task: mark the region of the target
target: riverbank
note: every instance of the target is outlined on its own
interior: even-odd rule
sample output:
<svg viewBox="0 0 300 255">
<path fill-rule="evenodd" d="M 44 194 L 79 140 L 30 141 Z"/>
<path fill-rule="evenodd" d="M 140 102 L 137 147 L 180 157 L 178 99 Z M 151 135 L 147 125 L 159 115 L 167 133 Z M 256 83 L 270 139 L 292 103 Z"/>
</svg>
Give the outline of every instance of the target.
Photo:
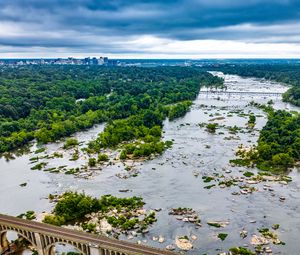
<svg viewBox="0 0 300 255">
<path fill-rule="evenodd" d="M 169 245 L 176 245 L 176 238 L 186 236 L 192 241 L 193 249 L 187 253 L 193 255 L 206 253 L 212 255 L 227 251 L 232 247 L 247 245 L 249 249 L 253 249 L 251 242 L 253 235 L 260 235 L 258 229 L 265 228 L 271 229 L 274 224 L 279 224 L 280 228 L 276 232 L 280 240 L 284 241 L 286 245 L 270 245 L 273 253 L 280 254 L 298 255 L 298 238 L 300 231 L 300 194 L 300 176 L 297 170 L 292 171 L 289 175 L 293 180 L 286 185 L 278 182 L 270 182 L 257 184 L 258 191 L 250 194 L 231 195 L 237 190 L 241 191 L 239 186 L 203 188 L 211 184 L 203 181 L 202 177 L 211 175 L 215 173 L 229 177 L 241 176 L 250 169 L 239 167 L 231 167 L 229 160 L 235 158 L 235 152 L 240 144 L 249 145 L 256 144 L 260 131 L 267 121 L 265 113 L 249 104 L 252 100 L 259 103 L 267 103 L 271 98 L 240 96 L 229 97 L 200 95 L 195 102 L 190 112 L 183 117 L 172 122 L 164 121 L 163 140 L 174 140 L 172 148 L 157 158 L 144 162 L 135 168 L 140 172 L 138 176 L 126 179 L 117 178 L 117 174 L 125 174 L 127 171 L 116 165 L 109 165 L 103 169 L 91 179 L 77 179 L 70 175 L 52 174 L 46 172 L 30 170 L 29 158 L 33 155 L 25 155 L 8 162 L 1 158 L 0 162 L 1 176 L 1 208 L 2 212 L 15 215 L 31 210 L 40 213 L 44 211 L 51 211 L 54 205 L 50 203 L 47 198 L 50 193 L 60 194 L 67 190 L 83 191 L 87 194 L 98 197 L 107 194 L 111 194 L 118 197 L 141 196 L 146 203 L 145 209 L 162 209 L 156 213 L 157 222 L 149 228 L 149 232 L 143 236 L 134 237 L 130 240 L 134 242 L 140 241 L 155 246 L 164 248 Z M 283 85 L 255 79 L 246 79 L 226 74 L 225 81 L 227 87 L 236 90 L 268 90 L 283 91 L 287 89 Z M 201 220 L 201 227 L 189 222 L 177 219 L 169 212 L 178 207 L 192 208 Z M 86 141 L 100 132 L 103 126 L 99 126 L 94 129 L 79 133 L 80 141 Z M 275 97 L 274 97 L 274 109 L 299 110 Z M 205 127 L 198 126 L 202 123 L 217 123 L 221 127 L 213 134 L 207 131 Z M 256 126 L 251 132 L 246 132 L 250 112 L 256 116 Z M 207 224 L 209 222 L 229 222 L 224 228 L 217 228 Z M 245 131 L 231 134 L 229 128 L 235 126 Z M 217 237 L 221 233 L 229 234 L 224 241 Z M 61 145 L 57 144 L 48 145 L 53 152 Z M 12 192 L 16 195 L 12 204 L 8 194 Z M 243 239 L 240 235 L 240 231 L 247 231 L 247 236 Z M 163 243 L 158 242 L 159 235 L 165 239 Z M 257 175 L 257 168 L 250 171 Z M 26 187 L 18 186 L 27 181 Z M 285 197 L 284 202 L 280 201 L 280 197 Z M 67 160 L 71 166 L 75 162 Z M 264 184 L 271 186 L 264 189 Z M 119 237 L 128 240 L 127 236 Z M 198 237 L 193 241 L 192 236 Z M 129 190 L 121 193 L 120 190 Z"/>
</svg>

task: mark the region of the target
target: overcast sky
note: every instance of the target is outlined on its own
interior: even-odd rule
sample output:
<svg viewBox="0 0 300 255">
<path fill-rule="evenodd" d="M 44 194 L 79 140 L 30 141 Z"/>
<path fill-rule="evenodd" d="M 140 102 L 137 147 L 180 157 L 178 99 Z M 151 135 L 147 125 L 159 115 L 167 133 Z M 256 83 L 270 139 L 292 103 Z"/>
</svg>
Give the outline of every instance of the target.
<svg viewBox="0 0 300 255">
<path fill-rule="evenodd" d="M 300 0 L 151 0 L 4 0 L 0 0 L 0 58 L 35 57 L 64 57 L 73 56 L 78 57 L 103 55 L 118 58 L 262 58 L 300 58 Z"/>
</svg>

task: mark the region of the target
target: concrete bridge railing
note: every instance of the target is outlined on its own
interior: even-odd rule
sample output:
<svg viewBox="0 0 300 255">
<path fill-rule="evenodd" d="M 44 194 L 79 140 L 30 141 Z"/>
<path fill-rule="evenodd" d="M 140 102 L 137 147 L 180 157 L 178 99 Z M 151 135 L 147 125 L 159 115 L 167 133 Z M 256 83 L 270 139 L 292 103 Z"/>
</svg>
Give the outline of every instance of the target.
<svg viewBox="0 0 300 255">
<path fill-rule="evenodd" d="M 68 244 L 73 246 L 81 253 L 85 255 L 174 255 L 175 253 L 165 250 L 153 248 L 146 246 L 113 239 L 103 236 L 94 235 L 83 232 L 68 229 L 37 222 L 17 218 L 10 216 L 0 214 L 0 254 L 8 254 L 4 251 L 8 250 L 9 244 L 6 235 L 8 231 L 13 231 L 26 240 L 35 248 L 39 255 L 51 255 L 55 254 L 55 244 Z"/>
</svg>

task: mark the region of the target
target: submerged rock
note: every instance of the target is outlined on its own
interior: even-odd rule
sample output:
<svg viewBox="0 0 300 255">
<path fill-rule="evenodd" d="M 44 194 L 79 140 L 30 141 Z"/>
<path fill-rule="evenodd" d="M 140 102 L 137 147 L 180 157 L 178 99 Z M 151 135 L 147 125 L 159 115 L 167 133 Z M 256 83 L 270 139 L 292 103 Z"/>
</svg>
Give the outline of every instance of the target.
<svg viewBox="0 0 300 255">
<path fill-rule="evenodd" d="M 192 234 L 191 237 L 192 240 L 196 240 L 198 237 L 196 235 Z"/>
<path fill-rule="evenodd" d="M 240 237 L 244 239 L 245 238 L 248 236 L 248 232 L 244 230 L 243 229 L 240 233 Z"/>
<path fill-rule="evenodd" d="M 167 245 L 166 248 L 168 250 L 172 250 L 170 251 L 175 250 L 175 246 L 173 245 Z"/>
<path fill-rule="evenodd" d="M 282 202 L 286 200 L 286 198 L 282 196 L 278 199 Z"/>
</svg>

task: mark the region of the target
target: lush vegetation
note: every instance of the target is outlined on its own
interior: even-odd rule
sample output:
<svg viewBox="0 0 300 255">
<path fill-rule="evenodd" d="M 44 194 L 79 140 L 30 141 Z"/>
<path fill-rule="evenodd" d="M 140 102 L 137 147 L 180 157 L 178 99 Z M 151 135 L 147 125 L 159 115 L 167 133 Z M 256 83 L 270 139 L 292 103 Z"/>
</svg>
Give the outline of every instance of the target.
<svg viewBox="0 0 300 255">
<path fill-rule="evenodd" d="M 134 140 L 142 138 L 152 140 L 156 138 L 160 139 L 161 133 L 161 128 L 163 116 L 157 111 L 146 110 L 143 114 L 138 115 L 134 115 L 126 119 L 118 120 L 108 123 L 104 130 L 95 141 L 93 141 L 89 144 L 89 148 L 99 152 L 101 148 L 114 147 L 121 143 L 121 142 Z"/>
<path fill-rule="evenodd" d="M 259 167 L 264 168 L 270 166 L 274 169 L 278 168 L 287 170 L 288 168 L 293 166 L 295 162 L 300 160 L 300 115 L 295 113 L 295 115 L 283 110 L 279 110 L 270 113 L 268 121 L 264 128 L 262 130 L 259 138 L 257 147 L 259 158 L 258 157 Z"/>
<path fill-rule="evenodd" d="M 300 115 L 297 113 L 292 113 L 282 110 L 271 110 L 268 107 L 268 121 L 260 133 L 260 136 L 256 147 L 247 150 L 239 149 L 238 155 L 243 159 L 237 159 L 239 160 L 234 162 L 243 165 L 250 165 L 254 163 L 262 170 L 271 170 L 276 172 L 284 170 L 294 166 L 294 164 L 300 160 Z"/>
<path fill-rule="evenodd" d="M 71 138 L 67 139 L 63 147 L 64 149 L 68 149 L 72 147 L 77 146 L 79 143 L 77 139 L 75 138 Z"/>
<path fill-rule="evenodd" d="M 253 251 L 246 249 L 248 248 L 240 247 L 232 247 L 234 248 L 230 248 L 230 251 L 232 255 L 254 255 L 257 253 L 251 252 Z"/>
<path fill-rule="evenodd" d="M 26 211 L 28 212 L 19 215 L 16 217 L 23 218 L 29 220 L 31 220 L 36 219 L 36 215 L 34 211 Z"/>
<path fill-rule="evenodd" d="M 184 67 L 167 67 L 145 68 L 128 67 L 124 68 L 110 68 L 95 66 L 41 66 L 9 67 L 5 66 L 1 68 L 0 87 L 1 91 L 0 100 L 0 152 L 12 150 L 24 145 L 35 139 L 39 142 L 44 143 L 55 141 L 63 137 L 68 136 L 77 131 L 88 128 L 97 123 L 106 121 L 110 123 L 106 130 L 113 130 L 115 125 L 120 125 L 113 120 L 124 119 L 125 124 L 131 124 L 142 116 L 144 121 L 134 131 L 139 133 L 143 126 L 150 129 L 155 125 L 162 126 L 162 121 L 168 114 L 167 105 L 171 105 L 188 100 L 194 100 L 198 93 L 200 86 L 222 85 L 222 80 L 210 74 L 194 68 Z M 115 145 L 120 141 L 137 138 L 130 131 L 128 137 L 108 138 L 108 142 L 105 146 Z M 170 111 L 171 116 L 180 116 L 186 109 L 186 104 L 178 106 L 177 110 Z"/>
<path fill-rule="evenodd" d="M 65 192 L 60 198 L 55 206 L 53 211 L 53 215 L 45 216 L 43 222 L 48 223 L 55 225 L 62 225 L 68 222 L 84 219 L 85 215 L 94 212 L 107 212 L 113 208 L 120 210 L 125 207 L 129 210 L 140 208 L 144 205 L 143 199 L 139 197 L 125 198 L 119 198 L 109 195 L 103 196 L 99 199 L 86 195 L 82 193 L 72 192 Z"/>
<path fill-rule="evenodd" d="M 85 221 L 87 216 L 92 213 L 97 213 L 99 219 L 105 218 L 112 227 L 121 229 L 122 230 L 127 230 L 135 228 L 138 224 L 140 230 L 145 229 L 156 221 L 155 212 L 144 213 L 142 209 L 144 204 L 143 199 L 139 197 L 119 198 L 109 195 L 105 195 L 98 199 L 84 194 L 85 193 L 69 192 L 65 192 L 59 199 L 53 211 L 53 214 L 45 216 L 43 222 L 59 226 L 64 224 L 78 222 L 83 222 L 82 227 L 89 232 L 95 232 L 96 225 L 88 221 Z M 142 210 L 141 214 L 137 213 Z"/>
<path fill-rule="evenodd" d="M 192 105 L 192 101 L 184 101 L 171 106 L 167 107 L 168 113 L 168 117 L 170 120 L 174 120 L 176 118 L 184 116 L 188 110 L 189 110 L 191 105 Z"/>
<path fill-rule="evenodd" d="M 215 133 L 218 126 L 218 124 L 216 123 L 210 123 L 206 125 L 206 128 L 209 133 Z"/>
<path fill-rule="evenodd" d="M 252 115 L 249 115 L 248 125 L 251 129 L 252 128 L 255 126 L 256 119 L 255 115 L 251 114 Z"/>
<path fill-rule="evenodd" d="M 156 111 L 151 111 L 149 110 L 140 115 L 135 115 L 123 120 L 117 120 L 108 124 L 105 129 L 96 140 L 89 143 L 88 152 L 100 152 L 102 148 L 114 147 L 124 142 L 123 148 L 120 154 L 120 159 L 124 159 L 134 157 L 145 157 L 155 154 L 160 154 L 171 145 L 170 141 L 164 142 L 160 141 L 162 133 L 162 123 L 163 115 Z"/>
<path fill-rule="evenodd" d="M 299 86 L 295 86 L 291 88 L 285 93 L 283 95 L 283 101 L 287 102 L 291 102 L 293 104 L 297 106 L 300 106 L 300 84 Z"/>
</svg>

